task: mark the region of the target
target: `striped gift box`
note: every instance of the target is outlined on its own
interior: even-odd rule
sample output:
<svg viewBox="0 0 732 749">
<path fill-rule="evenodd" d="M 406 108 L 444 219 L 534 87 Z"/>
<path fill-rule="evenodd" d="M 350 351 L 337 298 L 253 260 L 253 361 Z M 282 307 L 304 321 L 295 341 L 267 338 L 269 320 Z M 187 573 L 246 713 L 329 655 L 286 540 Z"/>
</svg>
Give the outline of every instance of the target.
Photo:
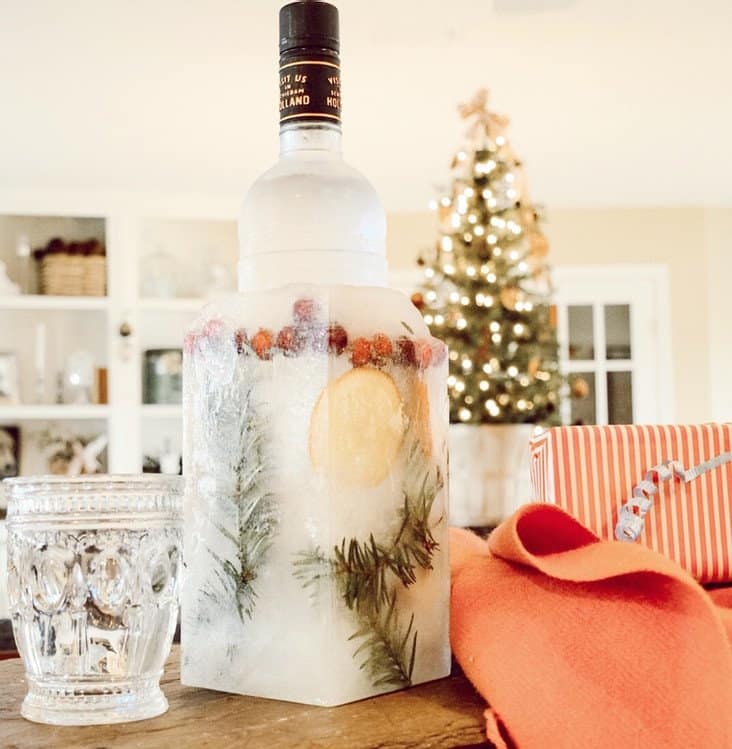
<svg viewBox="0 0 732 749">
<path fill-rule="evenodd" d="M 613 539 L 619 511 L 651 468 L 670 460 L 678 461 L 687 469 L 732 450 L 732 425 L 708 425 L 690 426 L 584 426 L 552 428 L 534 436 L 531 445 L 531 474 L 533 493 L 536 500 L 558 504 L 602 538 Z M 732 463 L 728 463 L 685 484 L 675 479 L 660 483 L 651 507 L 646 516 L 640 542 L 674 560 L 702 582 L 723 582 L 732 580 Z"/>
</svg>

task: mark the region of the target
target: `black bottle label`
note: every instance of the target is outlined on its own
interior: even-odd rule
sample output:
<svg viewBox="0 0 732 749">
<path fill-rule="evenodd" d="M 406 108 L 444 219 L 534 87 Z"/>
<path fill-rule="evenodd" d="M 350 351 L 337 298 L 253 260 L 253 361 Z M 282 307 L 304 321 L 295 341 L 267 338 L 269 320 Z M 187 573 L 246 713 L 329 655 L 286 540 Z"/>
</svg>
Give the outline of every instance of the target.
<svg viewBox="0 0 732 749">
<path fill-rule="evenodd" d="M 304 59 L 284 64 L 280 68 L 280 124 L 305 120 L 322 120 L 339 123 L 341 119 L 340 70 L 339 64 L 329 61 Z"/>
</svg>

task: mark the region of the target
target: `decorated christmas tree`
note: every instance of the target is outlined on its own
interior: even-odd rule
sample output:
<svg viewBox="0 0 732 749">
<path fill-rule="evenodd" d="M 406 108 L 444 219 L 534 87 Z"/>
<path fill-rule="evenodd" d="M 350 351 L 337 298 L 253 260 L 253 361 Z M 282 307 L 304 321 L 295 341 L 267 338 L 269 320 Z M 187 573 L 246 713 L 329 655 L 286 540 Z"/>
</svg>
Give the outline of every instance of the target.
<svg viewBox="0 0 732 749">
<path fill-rule="evenodd" d="M 435 205 L 439 215 L 440 236 L 434 251 L 419 259 L 425 270 L 424 287 L 412 297 L 434 335 L 447 343 L 450 350 L 450 391 L 451 421 L 467 423 L 557 423 L 560 388 L 563 382 L 558 367 L 558 345 L 550 298 L 552 289 L 547 265 L 548 243 L 540 229 L 537 211 L 528 196 L 521 165 L 504 134 L 509 120 L 488 109 L 488 92 L 481 89 L 471 102 L 460 107 L 460 115 L 468 122 L 467 143 L 452 161 L 452 190 Z"/>
</svg>

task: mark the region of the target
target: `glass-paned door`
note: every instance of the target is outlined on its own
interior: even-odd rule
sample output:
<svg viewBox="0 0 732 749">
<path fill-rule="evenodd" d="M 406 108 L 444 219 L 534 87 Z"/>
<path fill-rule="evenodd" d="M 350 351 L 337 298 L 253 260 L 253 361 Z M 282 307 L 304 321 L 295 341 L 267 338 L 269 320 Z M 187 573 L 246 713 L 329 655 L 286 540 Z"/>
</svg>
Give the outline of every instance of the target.
<svg viewBox="0 0 732 749">
<path fill-rule="evenodd" d="M 566 424 L 644 423 L 649 424 L 673 423 L 673 373 L 671 365 L 671 336 L 668 270 L 666 266 L 651 264 L 627 264 L 607 266 L 560 266 L 553 269 L 557 326 L 560 343 L 561 371 L 571 379 L 581 379 L 577 386 L 586 396 L 580 399 L 563 399 L 561 420 Z M 423 275 L 416 269 L 391 271 L 391 287 L 410 295 L 420 283 Z"/>
<path fill-rule="evenodd" d="M 666 271 L 662 266 L 589 266 L 555 269 L 557 319 L 562 371 L 567 374 L 576 397 L 564 400 L 562 408 L 563 422 L 567 424 L 602 424 L 657 423 L 671 420 L 671 369 L 667 366 L 670 332 L 670 311 L 666 303 Z"/>
</svg>

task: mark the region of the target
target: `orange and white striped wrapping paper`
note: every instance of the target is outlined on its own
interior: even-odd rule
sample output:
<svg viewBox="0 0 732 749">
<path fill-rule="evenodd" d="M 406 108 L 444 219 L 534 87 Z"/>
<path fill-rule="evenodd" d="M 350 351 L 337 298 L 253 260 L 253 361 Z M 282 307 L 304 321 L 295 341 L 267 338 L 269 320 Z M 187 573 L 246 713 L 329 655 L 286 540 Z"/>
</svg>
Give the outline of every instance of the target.
<svg viewBox="0 0 732 749">
<path fill-rule="evenodd" d="M 536 435 L 531 442 L 531 476 L 535 500 L 558 504 L 602 538 L 613 539 L 620 507 L 630 498 L 634 487 L 641 482 L 648 470 L 668 460 L 678 460 L 686 469 L 732 450 L 732 425 L 707 425 L 689 426 L 578 426 L 553 428 Z M 701 582 L 723 582 L 732 580 L 732 464 L 728 463 L 685 484 L 675 480 L 660 483 L 651 508 L 645 518 L 645 525 L 640 542 L 676 561 Z"/>
</svg>

